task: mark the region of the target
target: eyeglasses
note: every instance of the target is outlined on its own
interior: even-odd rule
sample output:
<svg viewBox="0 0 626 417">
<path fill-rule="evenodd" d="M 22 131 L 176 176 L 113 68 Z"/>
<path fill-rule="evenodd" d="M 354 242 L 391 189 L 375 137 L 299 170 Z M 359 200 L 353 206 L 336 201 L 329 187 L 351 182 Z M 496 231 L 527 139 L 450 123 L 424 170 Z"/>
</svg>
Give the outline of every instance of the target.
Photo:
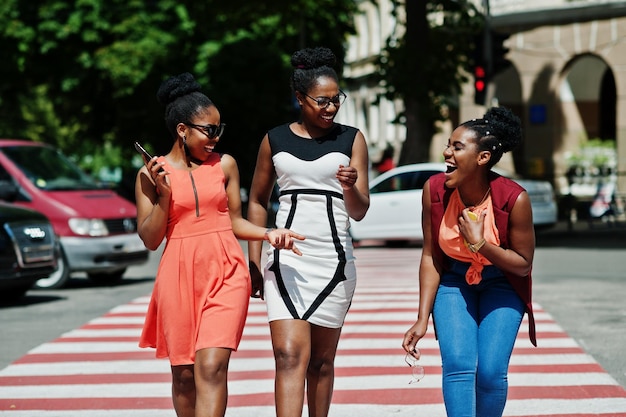
<svg viewBox="0 0 626 417">
<path fill-rule="evenodd" d="M 425 371 L 423 367 L 417 363 L 418 359 L 417 359 L 408 352 L 405 357 L 405 361 L 411 369 L 412 374 L 412 378 L 409 382 L 409 384 L 416 383 L 423 379 L 425 375 Z M 418 349 L 416 347 L 413 352 L 419 356 L 421 355 Z"/>
<path fill-rule="evenodd" d="M 224 131 L 225 123 L 221 123 L 218 125 L 209 124 L 207 125 L 200 125 L 189 123 L 184 123 L 188 126 L 199 130 L 206 135 L 209 139 L 213 139 L 217 137 L 221 137 Z"/>
<path fill-rule="evenodd" d="M 327 97 L 319 97 L 315 98 L 303 92 L 300 92 L 307 97 L 315 101 L 320 109 L 326 109 L 332 102 L 337 108 L 343 103 L 346 98 L 346 94 L 340 90 L 339 94 L 331 98 Z"/>
</svg>

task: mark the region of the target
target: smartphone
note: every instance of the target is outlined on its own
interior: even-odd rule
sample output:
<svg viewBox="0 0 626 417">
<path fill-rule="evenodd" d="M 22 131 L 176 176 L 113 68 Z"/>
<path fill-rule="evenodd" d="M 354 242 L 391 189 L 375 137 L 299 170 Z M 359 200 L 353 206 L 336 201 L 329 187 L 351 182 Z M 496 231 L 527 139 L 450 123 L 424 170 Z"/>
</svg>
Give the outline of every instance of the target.
<svg viewBox="0 0 626 417">
<path fill-rule="evenodd" d="M 139 142 L 135 142 L 134 145 L 135 149 L 141 154 L 146 164 L 152 159 L 152 157 L 148 152 Z"/>
<path fill-rule="evenodd" d="M 145 163 L 147 164 L 153 157 L 140 143 L 136 141 L 134 144 L 135 149 L 141 154 L 143 158 Z M 159 168 L 158 172 L 163 172 L 163 167 Z"/>
</svg>

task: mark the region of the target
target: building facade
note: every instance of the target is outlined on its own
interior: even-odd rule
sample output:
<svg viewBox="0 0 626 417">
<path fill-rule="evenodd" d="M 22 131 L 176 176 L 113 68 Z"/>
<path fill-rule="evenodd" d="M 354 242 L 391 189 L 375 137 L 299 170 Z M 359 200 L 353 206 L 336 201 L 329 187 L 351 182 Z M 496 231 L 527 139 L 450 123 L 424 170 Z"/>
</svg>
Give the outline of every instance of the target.
<svg viewBox="0 0 626 417">
<path fill-rule="evenodd" d="M 505 44 L 509 51 L 507 57 L 513 65 L 492 79 L 487 90 L 487 105 L 501 105 L 511 108 L 522 120 L 524 128 L 524 145 L 509 159 L 503 159 L 501 166 L 524 176 L 552 181 L 558 195 L 595 193 L 599 181 L 604 181 L 609 177 L 617 181 L 617 189 L 626 191 L 626 158 L 626 1 L 602 0 L 484 0 L 477 5 L 488 15 L 492 30 L 510 35 Z M 402 108 L 402 102 L 391 102 L 378 98 L 379 86 L 373 85 L 368 76 L 375 71 L 374 62 L 388 37 L 403 36 L 402 15 L 393 17 L 391 1 L 381 0 L 375 2 L 363 1 L 359 4 L 363 13 L 356 17 L 357 35 L 349 39 L 344 75 L 349 99 L 340 114 L 343 122 L 352 124 L 362 129 L 368 141 L 372 160 L 375 164 L 390 144 L 398 153 L 405 136 L 404 126 L 390 123 Z M 463 87 L 456 111 L 460 121 L 482 116 L 486 107 L 474 105 L 472 82 Z M 450 123 L 442 125 L 442 132 L 432 142 L 431 161 L 441 160 L 441 150 L 454 126 Z M 587 143 L 602 143 L 603 150 L 586 155 Z"/>
</svg>

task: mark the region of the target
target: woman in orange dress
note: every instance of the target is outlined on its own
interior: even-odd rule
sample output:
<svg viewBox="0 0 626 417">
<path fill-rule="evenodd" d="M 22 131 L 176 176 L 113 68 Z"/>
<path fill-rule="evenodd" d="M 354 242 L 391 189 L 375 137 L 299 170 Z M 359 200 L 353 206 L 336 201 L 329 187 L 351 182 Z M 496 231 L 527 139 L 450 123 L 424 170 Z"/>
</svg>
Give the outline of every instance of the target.
<svg viewBox="0 0 626 417">
<path fill-rule="evenodd" d="M 158 100 L 166 106 L 165 117 L 167 127 L 175 141 L 168 155 L 150 159 L 139 171 L 136 180 L 137 220 L 139 234 L 147 248 L 156 251 L 165 237 L 167 241 L 160 262 L 139 346 L 156 348 L 156 357 L 170 359 L 172 374 L 172 392 L 174 407 L 179 417 L 224 416 L 227 402 L 227 371 L 231 352 L 237 349 L 244 327 L 251 290 L 250 277 L 244 254 L 238 240 L 268 240 L 276 249 L 287 248 L 299 253 L 292 240 L 304 238 L 286 229 L 269 230 L 252 224 L 242 217 L 238 170 L 235 160 L 229 155 L 213 152 L 224 130 L 218 109 L 200 90 L 200 86 L 189 72 L 166 80 L 157 93 Z"/>
</svg>

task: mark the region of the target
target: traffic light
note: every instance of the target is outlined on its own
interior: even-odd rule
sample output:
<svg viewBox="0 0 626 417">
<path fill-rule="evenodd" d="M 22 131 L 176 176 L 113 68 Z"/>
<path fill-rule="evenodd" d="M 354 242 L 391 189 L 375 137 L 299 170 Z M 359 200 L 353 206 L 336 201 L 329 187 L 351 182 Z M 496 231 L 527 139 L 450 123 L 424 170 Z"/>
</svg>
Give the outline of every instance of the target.
<svg viewBox="0 0 626 417">
<path fill-rule="evenodd" d="M 509 68 L 513 64 L 505 57 L 510 50 L 504 46 L 504 42 L 509 38 L 510 34 L 501 33 L 491 30 L 487 30 L 475 36 L 474 39 L 473 64 L 472 62 L 474 81 L 474 103 L 480 105 L 485 105 L 487 87 L 489 83 L 495 75 Z"/>
<path fill-rule="evenodd" d="M 474 103 L 480 105 L 484 105 L 486 97 L 486 93 L 488 81 L 488 65 L 487 56 L 485 53 L 485 38 L 484 34 L 479 34 L 474 37 L 474 45 L 472 66 L 473 70 L 474 84 Z"/>
<path fill-rule="evenodd" d="M 474 100 L 475 104 L 484 105 L 486 97 L 486 93 L 487 85 L 488 84 L 486 67 L 481 64 L 475 64 L 474 69 Z"/>
<path fill-rule="evenodd" d="M 494 31 L 490 31 L 491 54 L 491 67 L 490 76 L 495 75 L 509 68 L 512 64 L 506 57 L 506 56 L 510 49 L 504 46 L 504 42 L 508 39 L 510 35 L 505 33 L 499 33 Z"/>
</svg>

